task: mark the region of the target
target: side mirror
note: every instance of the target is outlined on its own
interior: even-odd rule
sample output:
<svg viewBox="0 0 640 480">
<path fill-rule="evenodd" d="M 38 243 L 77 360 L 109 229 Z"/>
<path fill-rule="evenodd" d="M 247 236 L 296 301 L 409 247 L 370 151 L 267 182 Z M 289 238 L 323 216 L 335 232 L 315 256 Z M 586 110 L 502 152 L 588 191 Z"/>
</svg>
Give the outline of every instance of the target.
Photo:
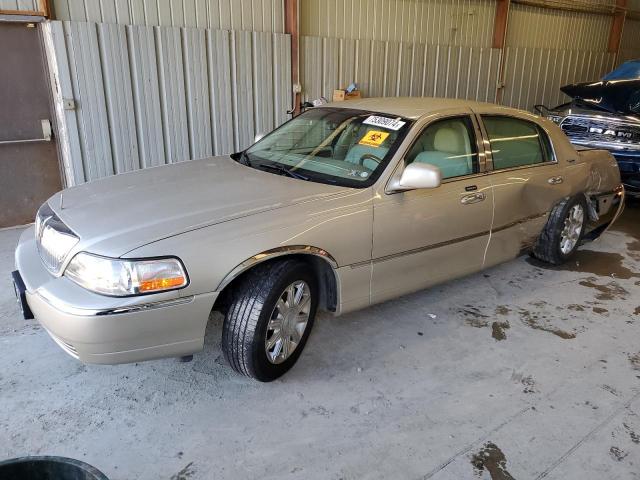
<svg viewBox="0 0 640 480">
<path fill-rule="evenodd" d="M 406 166 L 402 172 L 400 178 L 392 182 L 390 186 L 393 191 L 398 191 L 431 188 L 436 188 L 440 186 L 442 178 L 441 172 L 439 168 L 433 165 L 424 163 L 418 163 L 414 162 Z"/>
</svg>

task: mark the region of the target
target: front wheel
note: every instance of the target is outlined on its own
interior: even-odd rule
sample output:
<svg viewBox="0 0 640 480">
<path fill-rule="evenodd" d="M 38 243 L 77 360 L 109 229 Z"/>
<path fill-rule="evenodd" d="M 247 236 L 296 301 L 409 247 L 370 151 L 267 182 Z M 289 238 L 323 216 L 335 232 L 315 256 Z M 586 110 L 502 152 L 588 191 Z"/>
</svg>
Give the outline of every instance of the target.
<svg viewBox="0 0 640 480">
<path fill-rule="evenodd" d="M 245 275 L 234 288 L 232 299 L 223 326 L 222 349 L 232 368 L 242 374 L 265 382 L 274 380 L 284 374 L 295 364 L 305 345 L 313 325 L 318 303 L 318 286 L 315 274 L 306 264 L 297 260 L 286 260 L 272 262 L 259 266 Z"/>
<path fill-rule="evenodd" d="M 534 256 L 549 263 L 557 265 L 564 263 L 574 254 L 584 234 L 587 217 L 587 206 L 584 196 L 580 195 L 561 201 L 552 211 L 534 249 Z"/>
</svg>

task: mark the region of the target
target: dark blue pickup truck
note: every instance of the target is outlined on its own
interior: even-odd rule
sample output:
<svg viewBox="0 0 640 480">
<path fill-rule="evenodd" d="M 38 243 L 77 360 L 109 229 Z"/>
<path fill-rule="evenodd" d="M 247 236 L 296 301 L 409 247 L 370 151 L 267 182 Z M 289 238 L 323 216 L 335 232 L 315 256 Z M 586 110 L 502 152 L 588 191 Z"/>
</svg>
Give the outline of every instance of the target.
<svg viewBox="0 0 640 480">
<path fill-rule="evenodd" d="M 618 161 L 623 183 L 628 195 L 640 198 L 640 59 L 625 63 L 598 82 L 571 84 L 560 89 L 573 100 L 549 110 L 540 105 L 536 108 L 547 117 L 559 125 L 573 144 L 610 151 Z"/>
</svg>

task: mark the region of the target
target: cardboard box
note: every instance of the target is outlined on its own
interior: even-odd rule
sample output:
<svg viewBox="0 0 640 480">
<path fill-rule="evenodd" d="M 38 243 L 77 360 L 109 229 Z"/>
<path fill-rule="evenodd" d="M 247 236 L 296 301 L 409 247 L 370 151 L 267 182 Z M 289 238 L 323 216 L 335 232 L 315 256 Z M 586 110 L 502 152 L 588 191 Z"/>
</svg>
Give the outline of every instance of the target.
<svg viewBox="0 0 640 480">
<path fill-rule="evenodd" d="M 344 90 L 337 89 L 333 91 L 333 102 L 342 101 L 356 99 L 361 99 L 361 92 L 358 90 L 348 93 Z"/>
</svg>

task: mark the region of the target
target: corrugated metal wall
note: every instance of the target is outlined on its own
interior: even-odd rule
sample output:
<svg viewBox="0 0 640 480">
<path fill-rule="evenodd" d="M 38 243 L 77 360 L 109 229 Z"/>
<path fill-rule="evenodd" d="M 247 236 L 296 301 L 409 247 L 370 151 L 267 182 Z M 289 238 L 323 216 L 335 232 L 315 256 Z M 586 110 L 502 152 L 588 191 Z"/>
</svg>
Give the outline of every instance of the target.
<svg viewBox="0 0 640 480">
<path fill-rule="evenodd" d="M 38 11 L 38 0 L 0 0 L 0 10 L 4 10 L 33 11 Z"/>
<path fill-rule="evenodd" d="M 435 1 L 415 0 L 301 0 L 300 28 L 303 35 L 352 39 L 364 39 L 385 41 L 408 42 L 423 44 L 438 44 L 489 47 L 491 43 L 496 4 L 495 0 L 439 0 Z"/>
<path fill-rule="evenodd" d="M 333 89 L 343 87 L 355 80 L 366 96 L 390 96 L 399 95 L 467 98 L 493 102 L 496 98 L 501 51 L 491 48 L 496 1 L 481 0 L 301 0 L 301 79 L 305 98 L 330 97 Z M 596 79 L 613 67 L 614 56 L 606 52 L 612 16 L 594 13 L 580 13 L 529 6 L 512 3 L 504 59 L 502 104 L 530 110 L 538 103 L 554 105 L 567 100 L 558 88 L 566 83 Z M 601 7 L 612 7 L 616 0 L 591 0 L 591 4 Z"/>
<path fill-rule="evenodd" d="M 612 18 L 611 16 L 599 14 L 582 13 L 523 5 L 513 3 L 510 8 L 507 35 L 507 45 L 514 47 L 548 48 L 566 50 L 604 51 L 607 47 Z"/>
<path fill-rule="evenodd" d="M 561 86 L 571 83 L 598 79 L 613 68 L 616 55 L 605 52 L 596 52 L 584 50 L 566 50 L 520 47 L 508 47 L 505 52 L 505 85 L 502 102 L 505 105 L 526 110 L 531 110 L 535 104 L 542 104 L 553 107 L 570 99 L 559 90 Z"/>
<path fill-rule="evenodd" d="M 633 20 L 627 19 L 625 22 L 621 44 L 619 61 L 620 63 L 629 60 L 636 59 L 640 59 L 640 20 Z"/>
<path fill-rule="evenodd" d="M 494 102 L 499 50 L 483 47 L 467 47 L 451 45 L 437 45 L 403 42 L 326 38 L 305 36 L 301 38 L 301 50 L 303 59 L 301 71 L 301 81 L 304 87 L 304 95 L 307 100 L 323 96 L 330 100 L 333 89 L 346 85 L 352 81 L 356 81 L 366 96 L 431 96 L 464 98 Z"/>
<path fill-rule="evenodd" d="M 85 21 L 153 26 L 197 27 L 227 30 L 245 30 L 284 33 L 284 4 L 282 0 L 52 0 L 53 6 L 57 20 Z"/>
<path fill-rule="evenodd" d="M 286 110 L 290 108 L 290 74 L 291 56 L 289 35 L 278 33 L 218 30 L 203 28 L 158 27 L 86 22 L 53 21 L 44 26 L 49 59 L 56 65 L 56 109 L 64 140 L 63 161 L 69 185 L 141 168 L 236 151 L 249 145 L 257 133 L 269 131 L 287 119 Z M 64 99 L 74 99 L 75 109 L 64 109 Z"/>
</svg>

